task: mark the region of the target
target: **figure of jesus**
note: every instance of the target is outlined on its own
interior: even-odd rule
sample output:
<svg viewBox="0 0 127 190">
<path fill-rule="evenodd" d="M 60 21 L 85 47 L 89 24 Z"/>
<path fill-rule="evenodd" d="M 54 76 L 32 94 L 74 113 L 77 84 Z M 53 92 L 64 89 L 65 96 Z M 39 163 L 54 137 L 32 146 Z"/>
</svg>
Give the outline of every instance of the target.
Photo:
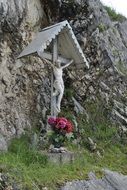
<svg viewBox="0 0 127 190">
<path fill-rule="evenodd" d="M 53 69 L 55 79 L 54 82 L 53 87 L 54 85 L 55 91 L 53 92 L 53 96 L 57 96 L 56 109 L 57 112 L 60 112 L 61 102 L 64 92 L 64 88 L 63 73 L 63 69 L 69 66 L 73 61 L 74 60 L 72 60 L 65 65 L 63 66 L 61 65 L 61 61 L 57 60 L 58 61 L 54 64 L 53 64 L 50 62 L 46 60 L 51 65 Z"/>
</svg>

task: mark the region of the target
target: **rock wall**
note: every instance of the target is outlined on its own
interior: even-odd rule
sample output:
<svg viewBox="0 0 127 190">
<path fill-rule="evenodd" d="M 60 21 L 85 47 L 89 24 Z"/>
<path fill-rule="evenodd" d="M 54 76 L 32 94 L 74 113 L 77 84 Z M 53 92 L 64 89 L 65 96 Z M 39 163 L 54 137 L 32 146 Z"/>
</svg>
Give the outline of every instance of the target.
<svg viewBox="0 0 127 190">
<path fill-rule="evenodd" d="M 99 0 L 67 1 L 60 1 L 59 7 L 57 3 L 57 13 L 59 13 L 57 17 L 58 20 L 67 19 L 69 20 L 71 25 L 88 60 L 91 68 L 87 71 L 80 70 L 76 71 L 72 70 L 67 71 L 72 83 L 76 98 L 85 106 L 87 112 L 88 112 L 86 104 L 90 102 L 93 104 L 101 100 L 102 106 L 106 109 L 110 119 L 115 123 L 122 129 L 127 126 L 127 62 L 127 34 L 126 29 L 127 25 L 127 21 L 125 18 L 121 23 L 118 21 L 112 21 L 105 8 Z M 57 19 L 53 17 L 54 13 L 53 10 L 50 14 L 52 15 L 52 19 L 54 20 Z M 50 3 L 48 9 L 52 10 L 50 9 Z M 99 118 L 99 112 L 98 115 Z"/>
<path fill-rule="evenodd" d="M 7 149 L 7 143 L 13 136 L 18 136 L 26 130 L 34 126 L 38 127 L 44 125 L 46 112 L 49 110 L 50 98 L 50 80 L 49 75 L 50 71 L 46 64 L 35 56 L 29 57 L 21 60 L 17 60 L 17 57 L 22 50 L 34 37 L 36 32 L 47 25 L 67 19 L 70 23 L 90 64 L 90 68 L 88 71 L 84 70 L 80 70 L 76 71 L 69 69 L 67 73 L 69 77 L 64 79 L 67 86 L 70 80 L 74 90 L 76 99 L 84 106 L 87 113 L 88 111 L 86 106 L 87 102 L 95 103 L 99 99 L 103 101 L 103 105 L 109 107 L 110 117 L 115 123 L 119 123 L 121 127 L 127 127 L 127 63 L 127 35 L 126 31 L 127 25 L 127 20 L 121 23 L 117 22 L 112 22 L 107 12 L 100 2 L 99 0 L 46 0 L 1 0 L 0 3 L 0 66 L 0 134 L 1 138 L 0 149 Z"/>
<path fill-rule="evenodd" d="M 79 85 L 83 86 L 82 91 L 82 95 L 85 95 L 85 102 L 89 101 L 90 98 L 93 103 L 99 99 L 103 102 L 103 106 L 107 106 L 109 110 L 110 117 L 114 122 L 118 124 L 118 126 L 125 127 L 127 126 L 127 94 L 126 96 L 127 90 L 127 52 L 127 48 L 126 44 L 127 40 L 126 23 L 127 23 L 126 19 L 122 23 L 116 22 L 112 22 L 107 12 L 99 0 L 94 1 L 92 0 L 86 0 L 82 5 L 83 8 L 85 5 L 86 14 L 84 18 L 83 17 L 84 13 L 80 16 L 81 20 L 77 19 L 77 21 L 73 22 L 73 26 L 81 43 L 84 50 L 86 54 L 90 64 L 90 68 L 88 72 L 84 74 L 84 78 Z"/>
<path fill-rule="evenodd" d="M 127 114 L 126 110 L 127 102 L 127 94 L 126 96 L 127 88 L 127 79 L 126 81 L 127 75 L 127 53 L 126 41 L 127 41 L 126 24 L 127 20 L 122 23 L 116 22 L 112 22 L 107 12 L 100 2 L 101 1 L 97 1 L 90 0 L 85 2 L 86 9 L 87 14 L 85 18 L 81 21 L 77 20 L 73 26 L 77 32 L 80 40 L 84 47 L 83 47 L 88 59 L 90 64 L 90 68 L 88 72 L 84 75 L 84 79 L 80 84 L 84 89 L 85 99 L 86 103 L 89 98 L 94 103 L 98 96 L 102 100 L 107 107 L 109 107 L 110 115 L 113 120 L 121 126 L 127 126 Z"/>
<path fill-rule="evenodd" d="M 35 56 L 30 57 L 20 60 L 17 59 L 17 57 L 21 51 L 34 37 L 35 33 L 48 24 L 43 8 L 43 4 L 41 4 L 40 0 L 4 0 L 0 2 L 0 54 L 1 52 L 0 60 L 0 140 L 0 150 L 7 149 L 7 143 L 12 137 L 19 136 L 25 131 L 23 130 L 28 130 L 32 127 L 42 125 L 45 114 L 44 114 L 49 108 L 50 89 L 49 88 L 50 82 L 48 77 L 49 73 L 49 70 L 45 64 L 39 59 Z"/>
<path fill-rule="evenodd" d="M 60 189 L 63 190 L 78 190 L 76 189 L 81 190 L 94 190 L 98 189 L 99 190 L 103 189 L 108 190 L 122 190 L 126 189 L 127 181 L 127 176 L 125 176 L 116 172 L 113 172 L 108 170 L 104 170 L 104 177 L 100 179 L 97 179 L 97 178 L 94 173 L 90 172 L 89 175 L 89 180 L 87 181 L 84 180 L 80 181 L 76 180 L 78 181 L 67 182 L 67 184 L 62 188 Z"/>
</svg>

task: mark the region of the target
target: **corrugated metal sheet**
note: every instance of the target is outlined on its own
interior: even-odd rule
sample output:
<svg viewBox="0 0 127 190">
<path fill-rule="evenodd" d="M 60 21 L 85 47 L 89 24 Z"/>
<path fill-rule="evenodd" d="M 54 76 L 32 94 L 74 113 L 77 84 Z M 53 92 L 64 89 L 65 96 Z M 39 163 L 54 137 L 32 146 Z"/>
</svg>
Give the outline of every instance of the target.
<svg viewBox="0 0 127 190">
<path fill-rule="evenodd" d="M 60 55 L 66 58 L 73 59 L 74 61 L 74 62 L 78 68 L 85 66 L 89 67 L 89 65 L 86 59 L 78 42 L 73 32 L 71 27 L 67 21 L 64 21 L 59 23 L 48 27 L 43 29 L 42 32 L 40 32 L 38 33 L 36 38 L 25 48 L 19 56 L 18 58 L 19 58 L 35 53 L 40 51 L 43 52 L 50 44 L 55 37 L 58 36 L 58 53 L 62 54 Z"/>
</svg>

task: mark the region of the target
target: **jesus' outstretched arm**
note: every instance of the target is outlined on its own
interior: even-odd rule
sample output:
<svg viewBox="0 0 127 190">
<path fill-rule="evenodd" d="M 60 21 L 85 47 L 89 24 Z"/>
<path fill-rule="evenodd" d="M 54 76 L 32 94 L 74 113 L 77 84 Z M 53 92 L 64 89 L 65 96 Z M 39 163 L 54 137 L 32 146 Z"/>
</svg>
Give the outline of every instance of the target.
<svg viewBox="0 0 127 190">
<path fill-rule="evenodd" d="M 67 67 L 72 63 L 73 63 L 73 60 L 70 61 L 70 62 L 65 65 L 61 67 L 63 69 Z"/>
</svg>

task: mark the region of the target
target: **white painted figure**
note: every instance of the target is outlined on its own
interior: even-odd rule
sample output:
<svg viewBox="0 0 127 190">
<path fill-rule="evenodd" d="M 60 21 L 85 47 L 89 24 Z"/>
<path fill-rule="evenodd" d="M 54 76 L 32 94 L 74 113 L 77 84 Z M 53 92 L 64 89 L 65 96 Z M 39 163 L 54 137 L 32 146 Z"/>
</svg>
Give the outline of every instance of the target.
<svg viewBox="0 0 127 190">
<path fill-rule="evenodd" d="M 55 91 L 53 92 L 53 96 L 57 96 L 56 109 L 57 112 L 60 112 L 61 102 L 64 92 L 64 88 L 63 73 L 63 69 L 69 66 L 73 61 L 74 60 L 72 60 L 65 65 L 63 66 L 61 66 L 61 61 L 57 60 L 58 61 L 54 64 L 53 64 L 50 62 L 46 60 L 47 63 L 50 63 L 51 67 L 52 66 L 54 74 L 55 79 L 54 81 L 54 85 Z"/>
</svg>

